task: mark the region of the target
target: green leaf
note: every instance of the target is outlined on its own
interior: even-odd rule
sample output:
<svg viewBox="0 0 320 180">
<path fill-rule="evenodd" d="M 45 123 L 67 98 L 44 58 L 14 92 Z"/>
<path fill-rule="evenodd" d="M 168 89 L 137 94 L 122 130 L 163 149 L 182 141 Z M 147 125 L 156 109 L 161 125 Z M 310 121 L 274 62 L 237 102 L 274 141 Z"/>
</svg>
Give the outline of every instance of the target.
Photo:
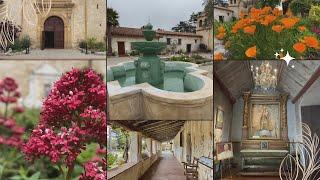
<svg viewBox="0 0 320 180">
<path fill-rule="evenodd" d="M 17 175 L 12 177 L 8 178 L 11 180 L 22 180 L 23 178 L 21 176 Z"/>
<path fill-rule="evenodd" d="M 29 180 L 38 180 L 40 176 L 40 172 L 38 172 L 34 174 L 29 178 L 27 179 Z"/>
</svg>

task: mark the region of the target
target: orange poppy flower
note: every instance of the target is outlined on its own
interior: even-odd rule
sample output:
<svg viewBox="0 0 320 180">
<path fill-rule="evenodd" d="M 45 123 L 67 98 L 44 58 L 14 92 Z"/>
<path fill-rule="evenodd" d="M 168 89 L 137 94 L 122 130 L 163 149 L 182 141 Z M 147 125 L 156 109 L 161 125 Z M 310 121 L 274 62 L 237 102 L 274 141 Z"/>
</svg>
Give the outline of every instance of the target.
<svg viewBox="0 0 320 180">
<path fill-rule="evenodd" d="M 265 18 L 265 20 L 269 23 L 273 22 L 277 17 L 272 15 L 267 15 Z"/>
<path fill-rule="evenodd" d="M 219 33 L 225 33 L 226 30 L 225 29 L 223 26 L 219 26 L 221 27 L 217 27 L 219 28 L 217 29 Z"/>
<path fill-rule="evenodd" d="M 220 40 L 221 40 L 225 37 L 226 33 L 220 33 L 216 35 L 216 38 Z"/>
<path fill-rule="evenodd" d="M 275 8 L 272 10 L 272 14 L 276 16 L 278 16 L 282 15 L 282 11 L 277 8 Z"/>
<path fill-rule="evenodd" d="M 245 33 L 253 35 L 255 33 L 256 27 L 255 25 L 250 25 L 252 26 L 248 26 L 243 29 Z"/>
<path fill-rule="evenodd" d="M 288 29 L 294 26 L 299 20 L 299 18 L 292 17 L 294 18 L 284 18 L 280 20 L 282 24 L 283 24 L 286 29 Z"/>
<path fill-rule="evenodd" d="M 249 48 L 248 48 L 245 53 L 247 57 L 253 58 L 257 56 L 256 55 L 257 51 L 256 46 L 254 46 Z"/>
<path fill-rule="evenodd" d="M 306 29 L 306 27 L 304 26 L 300 26 L 297 28 L 301 31 L 305 31 Z"/>
<path fill-rule="evenodd" d="M 269 6 L 266 6 L 262 8 L 262 12 L 265 14 L 267 14 L 273 9 Z"/>
<path fill-rule="evenodd" d="M 214 54 L 214 60 L 216 61 L 223 60 L 223 54 L 221 52 L 219 53 Z"/>
<path fill-rule="evenodd" d="M 283 29 L 284 27 L 280 25 L 274 25 L 273 27 L 272 25 L 272 30 L 278 33 L 280 33 Z"/>
<path fill-rule="evenodd" d="M 300 42 L 296 43 L 293 45 L 293 47 L 298 53 L 303 53 L 306 49 L 306 45 Z"/>
<path fill-rule="evenodd" d="M 305 38 L 304 36 L 304 41 L 303 41 L 308 47 L 317 48 L 318 48 L 318 40 L 314 37 L 310 36 L 306 36 Z"/>
<path fill-rule="evenodd" d="M 240 16 L 239 14 L 240 19 L 243 19 L 247 14 L 243 12 L 240 12 Z"/>
</svg>

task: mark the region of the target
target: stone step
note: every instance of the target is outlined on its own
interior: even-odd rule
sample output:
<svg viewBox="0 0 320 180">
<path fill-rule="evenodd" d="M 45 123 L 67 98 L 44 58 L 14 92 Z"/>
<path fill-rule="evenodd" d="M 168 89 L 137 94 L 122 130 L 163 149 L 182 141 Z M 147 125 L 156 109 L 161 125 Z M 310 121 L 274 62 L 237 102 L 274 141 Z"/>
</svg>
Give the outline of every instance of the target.
<svg viewBox="0 0 320 180">
<path fill-rule="evenodd" d="M 263 177 L 267 176 L 271 176 L 275 177 L 280 175 L 279 174 L 278 172 L 240 172 L 239 174 L 242 176 L 265 176 Z"/>
<path fill-rule="evenodd" d="M 245 158 L 244 160 L 244 164 L 247 165 L 280 165 L 282 160 L 284 159 L 282 158 L 269 158 L 253 157 L 248 157 L 250 158 Z"/>
<path fill-rule="evenodd" d="M 278 165 L 274 166 L 260 165 L 245 165 L 247 166 L 243 166 L 243 170 L 241 171 L 246 172 L 271 172 L 278 171 L 280 166 L 281 165 L 277 166 Z"/>
</svg>

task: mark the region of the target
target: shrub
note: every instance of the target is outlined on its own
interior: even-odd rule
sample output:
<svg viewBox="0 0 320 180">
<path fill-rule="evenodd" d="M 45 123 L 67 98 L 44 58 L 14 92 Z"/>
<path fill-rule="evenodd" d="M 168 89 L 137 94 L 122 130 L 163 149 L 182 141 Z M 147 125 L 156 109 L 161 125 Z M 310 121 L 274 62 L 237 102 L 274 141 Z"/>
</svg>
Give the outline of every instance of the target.
<svg viewBox="0 0 320 180">
<path fill-rule="evenodd" d="M 97 41 L 96 38 L 89 38 L 88 40 L 87 38 L 87 43 L 88 49 L 92 50 L 95 49 Z"/>
<path fill-rule="evenodd" d="M 30 47 L 31 45 L 31 40 L 29 36 L 27 35 L 23 36 L 21 39 L 21 43 L 22 47 L 26 49 Z"/>
<path fill-rule="evenodd" d="M 106 47 L 104 43 L 102 42 L 97 42 L 95 45 L 95 49 L 101 52 L 102 52 L 106 51 Z"/>
<path fill-rule="evenodd" d="M 302 21 L 300 18 L 296 17 L 289 13 L 282 16 L 282 12 L 276 8 L 265 7 L 261 9 L 252 8 L 248 14 L 241 14 L 241 18 L 229 27 L 229 24 L 222 24 L 218 27 L 215 28 L 215 37 L 218 39 L 223 41 L 226 48 L 229 52 L 229 59 L 235 60 L 254 59 L 261 59 L 265 60 L 270 59 L 276 59 L 274 55 L 276 51 L 280 51 L 280 49 L 284 49 L 286 54 L 287 50 L 291 55 L 297 59 L 302 59 L 317 51 L 318 45 L 318 40 L 315 34 L 308 27 L 309 25 L 307 21 Z M 282 54 L 276 58 L 286 55 Z"/>
<path fill-rule="evenodd" d="M 78 43 L 79 48 L 85 49 L 87 45 L 87 41 L 85 40 L 80 40 L 79 45 Z"/>
<path fill-rule="evenodd" d="M 205 59 L 203 57 L 197 54 L 194 54 L 190 57 L 196 60 L 200 60 Z"/>
<path fill-rule="evenodd" d="M 311 8 L 309 14 L 309 19 L 314 22 L 314 23 L 319 25 L 320 21 L 320 6 L 311 6 Z"/>
</svg>

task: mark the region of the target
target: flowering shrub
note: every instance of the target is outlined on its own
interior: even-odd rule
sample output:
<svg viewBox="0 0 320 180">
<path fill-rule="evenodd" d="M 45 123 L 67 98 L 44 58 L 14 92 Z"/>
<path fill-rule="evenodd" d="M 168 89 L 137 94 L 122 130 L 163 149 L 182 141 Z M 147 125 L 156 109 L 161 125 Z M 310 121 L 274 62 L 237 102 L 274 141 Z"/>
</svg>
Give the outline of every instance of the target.
<svg viewBox="0 0 320 180">
<path fill-rule="evenodd" d="M 289 52 L 295 59 L 315 58 L 311 56 L 315 52 L 319 51 L 319 43 L 316 34 L 311 31 L 310 24 L 307 20 L 303 19 L 303 20 L 291 14 L 289 10 L 288 14 L 283 15 L 281 11 L 276 8 L 272 9 L 271 7 L 264 7 L 260 9 L 252 8 L 248 14 L 243 13 L 240 15 L 240 19 L 229 25 L 227 24 L 223 24 L 215 29 L 215 37 L 224 42 L 225 47 L 229 52 L 228 57 L 224 57 L 222 58 L 235 59 L 276 59 L 274 54 L 282 49 Z M 214 56 L 221 59 L 221 54 Z"/>
<path fill-rule="evenodd" d="M 23 142 L 22 137 L 23 132 L 24 133 L 25 129 L 17 124 L 15 120 L 12 116 L 16 113 L 20 113 L 24 111 L 25 110 L 21 107 L 17 106 L 12 107 L 12 114 L 9 115 L 9 105 L 18 103 L 17 102 L 17 98 L 21 97 L 20 96 L 20 92 L 18 90 L 17 92 L 18 86 L 14 79 L 9 77 L 7 77 L 0 81 L 0 102 L 5 105 L 4 106 L 4 110 L 3 114 L 0 114 L 0 145 L 6 145 L 11 147 L 20 148 Z"/>
<path fill-rule="evenodd" d="M 23 151 L 29 161 L 42 157 L 47 157 L 55 164 L 59 166 L 62 164 L 66 165 L 69 169 L 64 179 L 70 179 L 75 163 L 76 158 L 78 157 L 82 150 L 85 150 L 87 145 L 94 142 L 99 143 L 102 148 L 106 145 L 106 88 L 101 76 L 100 76 L 90 69 L 79 70 L 73 68 L 71 71 L 64 74 L 54 85 L 50 93 L 44 102 L 41 112 L 40 121 L 38 125 L 32 132 L 28 142 L 24 144 Z M 82 176 L 89 180 L 95 178 L 92 178 L 93 173 L 100 174 L 95 177 L 103 177 L 104 173 L 102 168 L 98 168 L 96 164 L 89 163 L 84 166 L 85 173 Z"/>
</svg>

